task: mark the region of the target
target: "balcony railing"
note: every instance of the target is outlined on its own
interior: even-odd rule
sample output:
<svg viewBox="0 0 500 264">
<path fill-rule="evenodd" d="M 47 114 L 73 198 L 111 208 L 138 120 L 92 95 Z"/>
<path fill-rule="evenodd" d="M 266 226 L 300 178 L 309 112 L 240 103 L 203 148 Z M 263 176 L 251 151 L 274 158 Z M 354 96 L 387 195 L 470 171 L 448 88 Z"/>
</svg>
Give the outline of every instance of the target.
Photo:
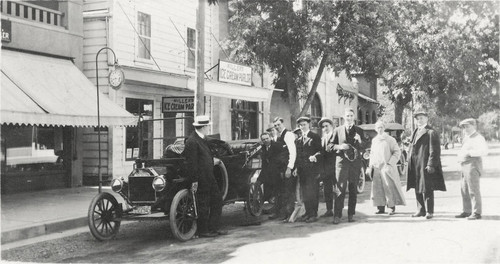
<svg viewBox="0 0 500 264">
<path fill-rule="evenodd" d="M 0 9 L 1 13 L 9 15 L 15 17 L 31 21 L 35 21 L 39 23 L 42 23 L 50 25 L 63 27 L 61 20 L 65 13 L 59 11 L 28 3 L 29 2 L 9 1 L 1 1 Z"/>
</svg>

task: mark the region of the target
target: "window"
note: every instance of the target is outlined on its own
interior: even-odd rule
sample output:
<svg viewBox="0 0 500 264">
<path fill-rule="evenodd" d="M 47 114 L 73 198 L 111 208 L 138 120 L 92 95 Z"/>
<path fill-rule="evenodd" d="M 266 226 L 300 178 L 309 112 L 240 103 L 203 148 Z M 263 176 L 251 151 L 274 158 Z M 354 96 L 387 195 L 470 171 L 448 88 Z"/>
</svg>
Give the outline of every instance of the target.
<svg viewBox="0 0 500 264">
<path fill-rule="evenodd" d="M 247 139 L 251 139 L 258 138 L 257 125 L 258 103 L 241 100 L 235 100 L 233 99 L 231 103 L 231 110 L 232 140 Z"/>
<path fill-rule="evenodd" d="M 147 14 L 139 12 L 138 13 L 138 31 L 139 35 L 138 46 L 138 52 L 137 57 L 148 60 L 150 59 L 151 43 L 151 16 Z"/>
<path fill-rule="evenodd" d="M 375 123 L 377 122 L 377 116 L 375 111 L 373 111 L 372 114 L 372 122 Z"/>
<path fill-rule="evenodd" d="M 196 64 L 196 30 L 191 28 L 187 28 L 187 67 L 193 69 L 195 68 Z"/>
<path fill-rule="evenodd" d="M 125 160 L 133 160 L 140 157 L 145 158 L 152 158 L 148 156 L 153 154 L 152 151 L 153 146 L 152 141 L 153 126 L 152 122 L 143 122 L 141 130 L 142 130 L 142 135 L 139 135 L 139 127 L 126 127 L 126 147 Z M 137 116 L 142 116 L 145 120 L 149 120 L 153 118 L 153 100 L 147 100 L 130 98 L 126 98 L 126 110 L 133 114 Z M 142 142 L 142 148 L 140 154 L 139 151 L 140 151 L 139 146 Z"/>
</svg>

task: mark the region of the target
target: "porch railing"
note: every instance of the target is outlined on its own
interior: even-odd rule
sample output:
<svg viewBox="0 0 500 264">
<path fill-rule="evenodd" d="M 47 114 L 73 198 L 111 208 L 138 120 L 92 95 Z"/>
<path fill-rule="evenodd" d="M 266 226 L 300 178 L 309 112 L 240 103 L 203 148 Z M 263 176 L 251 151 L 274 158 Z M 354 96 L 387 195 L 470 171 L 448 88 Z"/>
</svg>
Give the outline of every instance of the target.
<svg viewBox="0 0 500 264">
<path fill-rule="evenodd" d="M 6 1 L 2 0 L 0 5 L 0 9 L 1 13 L 9 15 L 15 17 L 36 22 L 56 26 L 64 27 L 61 22 L 61 20 L 65 13 L 55 10 L 32 4 L 28 2 L 12 1 Z"/>
</svg>

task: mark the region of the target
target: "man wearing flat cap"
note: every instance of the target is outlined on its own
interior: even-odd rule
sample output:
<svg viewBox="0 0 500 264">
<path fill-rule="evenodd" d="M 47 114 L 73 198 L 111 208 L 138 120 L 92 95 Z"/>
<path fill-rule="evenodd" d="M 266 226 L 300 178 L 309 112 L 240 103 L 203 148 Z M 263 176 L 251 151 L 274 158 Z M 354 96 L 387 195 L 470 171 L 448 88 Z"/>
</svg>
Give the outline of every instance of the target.
<svg viewBox="0 0 500 264">
<path fill-rule="evenodd" d="M 317 221 L 318 214 L 319 192 L 319 175 L 321 167 L 320 163 L 318 159 L 321 151 L 321 140 L 320 136 L 310 130 L 310 123 L 311 121 L 309 117 L 299 117 L 297 120 L 297 124 L 302 132 L 302 136 L 298 139 L 296 144 L 297 150 L 297 156 L 296 165 L 303 196 L 303 200 L 306 212 L 299 220 L 309 223 Z"/>
<path fill-rule="evenodd" d="M 454 217 L 459 218 L 466 218 L 469 220 L 481 219 L 482 210 L 482 206 L 480 188 L 480 177 L 483 173 L 482 156 L 486 156 L 488 152 L 488 148 L 484 137 L 477 132 L 476 127 L 476 119 L 471 118 L 460 121 L 460 126 L 464 131 L 464 137 L 462 146 L 458 156 L 462 171 L 461 192 L 463 203 L 463 209 L 461 214 Z"/>
<path fill-rule="evenodd" d="M 439 134 L 432 127 L 428 125 L 428 114 L 424 111 L 418 111 L 413 115 L 417 123 L 417 127 L 413 132 L 411 136 L 411 143 L 408 153 L 407 180 L 407 191 L 414 187 L 417 203 L 417 212 L 411 217 L 425 217 L 429 219 L 433 218 L 434 210 L 434 190 L 446 191 L 440 156 L 440 141 Z"/>
<path fill-rule="evenodd" d="M 335 171 L 336 153 L 333 149 L 333 134 L 334 124 L 332 120 L 328 118 L 324 117 L 319 121 L 319 127 L 323 128 L 322 129 L 322 144 L 321 155 L 323 159 L 323 167 L 321 173 L 321 178 L 323 182 L 324 197 L 326 205 L 326 212 L 321 217 L 326 217 L 333 216 L 333 202 L 334 198 L 333 194 L 334 186 L 336 186 L 337 181 L 335 175 Z"/>
<path fill-rule="evenodd" d="M 191 191 L 196 194 L 196 198 L 198 213 L 198 217 L 197 221 L 198 227 L 198 235 L 201 237 L 213 237 L 226 234 L 228 232 L 219 230 L 219 225 L 222 209 L 222 195 L 213 173 L 214 162 L 212 154 L 206 140 L 206 136 L 209 132 L 210 121 L 208 116 L 196 116 L 193 124 L 195 130 L 186 141 L 185 145 L 185 149 L 183 153 L 186 159 L 188 177 L 192 184 Z"/>
</svg>

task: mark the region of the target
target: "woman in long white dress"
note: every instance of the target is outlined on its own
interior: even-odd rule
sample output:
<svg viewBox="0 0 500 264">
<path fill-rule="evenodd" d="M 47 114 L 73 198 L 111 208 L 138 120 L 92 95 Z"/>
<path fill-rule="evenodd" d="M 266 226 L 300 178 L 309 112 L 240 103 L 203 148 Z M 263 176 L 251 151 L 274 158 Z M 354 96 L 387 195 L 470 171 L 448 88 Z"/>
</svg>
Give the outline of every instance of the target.
<svg viewBox="0 0 500 264">
<path fill-rule="evenodd" d="M 377 206 L 378 210 L 375 214 L 380 214 L 385 213 L 385 206 L 389 207 L 391 210 L 388 215 L 393 215 L 395 212 L 395 205 L 405 205 L 406 203 L 404 195 L 401 188 L 401 184 L 398 171 L 397 170 L 397 163 L 401 155 L 401 151 L 395 139 L 385 132 L 385 123 L 378 121 L 375 125 L 375 129 L 378 135 L 372 139 L 372 143 L 370 153 L 370 162 L 366 173 L 372 173 L 373 179 L 371 193 L 371 197 L 374 206 Z"/>
</svg>

